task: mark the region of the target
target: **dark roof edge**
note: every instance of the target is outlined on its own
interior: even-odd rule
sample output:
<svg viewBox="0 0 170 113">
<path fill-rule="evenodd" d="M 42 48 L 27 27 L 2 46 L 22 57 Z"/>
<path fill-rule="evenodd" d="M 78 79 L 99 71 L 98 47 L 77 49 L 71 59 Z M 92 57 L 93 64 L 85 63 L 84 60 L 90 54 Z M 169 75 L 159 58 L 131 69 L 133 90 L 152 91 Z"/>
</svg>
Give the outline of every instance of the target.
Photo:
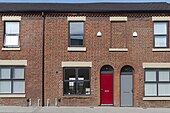
<svg viewBox="0 0 170 113">
<path fill-rule="evenodd" d="M 60 11 L 46 10 L 47 11 L 41 10 L 43 11 L 0 11 L 0 13 L 6 13 L 11 14 L 20 13 L 33 14 L 42 13 L 43 12 L 47 14 L 48 13 L 102 13 L 100 14 L 105 13 L 111 13 L 109 14 L 114 13 L 134 13 L 132 14 L 137 13 L 170 13 L 170 10 L 150 10 L 146 11 L 148 10 L 142 11 L 144 10 L 133 11 L 135 10 L 124 11 L 118 10 L 120 11 Z"/>
<path fill-rule="evenodd" d="M 118 4 L 143 4 L 147 3 L 145 4 L 154 3 L 163 3 L 170 4 L 167 2 L 83 2 L 81 3 L 82 2 L 78 3 L 74 2 L 76 3 L 71 3 L 57 2 L 0 2 L 0 3 L 11 4 L 106 4 L 104 3 L 109 4 L 113 4 L 111 3 Z"/>
</svg>

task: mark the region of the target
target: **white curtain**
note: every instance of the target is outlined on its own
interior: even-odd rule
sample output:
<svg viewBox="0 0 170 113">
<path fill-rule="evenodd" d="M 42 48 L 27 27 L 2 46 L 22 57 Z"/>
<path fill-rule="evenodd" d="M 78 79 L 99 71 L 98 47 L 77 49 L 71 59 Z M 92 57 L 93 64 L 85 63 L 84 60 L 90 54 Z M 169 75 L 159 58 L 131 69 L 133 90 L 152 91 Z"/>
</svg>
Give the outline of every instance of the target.
<svg viewBox="0 0 170 113">
<path fill-rule="evenodd" d="M 167 23 L 165 22 L 155 22 L 154 25 L 154 34 L 157 35 L 162 35 L 162 34 L 166 35 L 167 33 Z"/>
<path fill-rule="evenodd" d="M 13 78 L 18 79 L 24 79 L 24 68 L 15 68 L 14 70 L 14 74 Z"/>
<path fill-rule="evenodd" d="M 170 75 L 169 76 L 169 71 L 159 71 L 159 81 L 170 81 L 169 77 Z"/>
<path fill-rule="evenodd" d="M 19 44 L 19 22 L 6 22 L 5 25 L 5 35 L 6 33 L 5 38 L 5 44 L 3 45 L 8 46 L 18 46 Z"/>
<path fill-rule="evenodd" d="M 145 83 L 145 96 L 157 96 L 157 84 L 155 83 L 150 84 L 148 83 L 149 84 Z"/>
<path fill-rule="evenodd" d="M 25 93 L 25 81 L 13 81 L 13 93 Z"/>
<path fill-rule="evenodd" d="M 6 34 L 19 34 L 19 22 L 6 22 L 6 28 L 5 26 Z"/>
<path fill-rule="evenodd" d="M 165 36 L 155 36 L 155 47 L 166 47 L 167 43 L 167 37 Z"/>
<path fill-rule="evenodd" d="M 0 78 L 3 79 L 10 79 L 11 77 L 10 78 L 11 73 L 11 69 L 9 68 L 2 68 L 1 71 L 1 77 Z"/>
<path fill-rule="evenodd" d="M 159 84 L 158 85 L 158 95 L 161 96 L 170 96 L 170 84 L 165 83 L 161 83 Z"/>
<path fill-rule="evenodd" d="M 82 22 L 70 22 L 70 34 L 84 34 L 84 23 Z"/>
<path fill-rule="evenodd" d="M 148 81 L 156 81 L 156 71 L 146 71 L 145 74 L 145 80 Z"/>
<path fill-rule="evenodd" d="M 11 81 L 0 81 L 0 93 L 11 93 Z"/>
<path fill-rule="evenodd" d="M 5 46 L 9 46 L 7 45 L 14 46 L 18 46 L 19 42 L 19 36 L 6 36 L 5 39 Z"/>
</svg>

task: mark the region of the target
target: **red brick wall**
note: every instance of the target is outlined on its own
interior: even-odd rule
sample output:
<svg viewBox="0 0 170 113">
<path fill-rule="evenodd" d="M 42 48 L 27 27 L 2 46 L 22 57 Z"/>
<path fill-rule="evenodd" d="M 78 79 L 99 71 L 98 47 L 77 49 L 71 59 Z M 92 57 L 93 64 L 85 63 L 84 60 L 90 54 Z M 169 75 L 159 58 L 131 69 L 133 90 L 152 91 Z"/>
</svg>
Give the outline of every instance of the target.
<svg viewBox="0 0 170 113">
<path fill-rule="evenodd" d="M 41 64 L 42 54 L 42 40 L 41 42 L 42 34 L 42 22 L 41 17 L 27 16 L 22 16 L 22 19 L 20 23 L 20 38 L 21 50 L 19 51 L 4 51 L 0 50 L 0 60 L 27 60 L 27 65 L 25 68 L 25 73 L 26 93 L 26 97 L 24 98 L 0 98 L 0 105 L 16 105 L 25 106 L 27 105 L 27 101 L 26 101 L 29 97 L 32 101 L 32 105 L 35 106 L 37 105 L 38 99 L 39 98 L 41 99 L 42 90 L 41 85 L 42 87 L 42 81 L 41 83 L 42 77 L 42 72 L 41 68 L 42 62 Z M 3 47 L 4 27 L 4 20 L 3 22 L 1 18 L 0 20 L 0 42 L 1 48 Z"/>
<path fill-rule="evenodd" d="M 111 41 L 110 39 L 111 45 L 111 47 L 114 48 L 127 48 L 127 44 L 126 41 L 127 43 L 126 32 L 127 34 L 127 29 L 128 29 L 126 25 L 128 23 L 126 22 L 112 22 L 111 25 L 111 39 L 110 37 Z"/>
<path fill-rule="evenodd" d="M 60 15 L 60 17 L 55 16 L 50 16 L 46 17 L 45 40 L 46 48 L 45 55 L 46 53 L 45 62 L 45 96 L 45 100 L 50 99 L 50 105 L 54 105 L 54 98 L 61 98 L 60 105 L 73 106 L 83 106 L 81 105 L 90 106 L 96 106 L 100 105 L 100 70 L 103 65 L 111 65 L 114 69 L 114 106 L 120 106 L 120 71 L 123 66 L 128 65 L 132 66 L 134 69 L 134 106 L 144 106 L 157 107 L 161 106 L 165 107 L 170 106 L 170 101 L 166 101 L 166 106 L 162 105 L 165 101 L 142 101 L 144 86 L 144 70 L 142 67 L 143 62 L 170 62 L 170 52 L 152 52 L 153 44 L 153 23 L 150 15 L 128 16 L 128 22 L 110 22 L 109 17 L 105 16 L 105 17 L 93 15 L 87 15 L 85 23 L 85 46 L 88 50 L 85 52 L 67 52 L 68 42 L 68 26 L 67 15 Z M 63 69 L 61 66 L 61 61 L 92 61 L 91 76 L 91 96 L 83 97 L 74 96 L 74 97 L 63 96 Z M 109 47 L 116 48 L 128 48 L 128 52 L 109 52 Z M 102 34 L 102 37 L 97 37 L 96 35 L 99 30 Z M 133 37 L 133 32 L 138 32 L 138 37 Z M 56 75 L 56 70 L 58 72 Z"/>
<path fill-rule="evenodd" d="M 109 65 L 113 67 L 114 71 L 114 106 L 120 106 L 120 71 L 123 66 L 128 65 L 132 66 L 134 69 L 134 106 L 153 107 L 170 107 L 170 101 L 143 101 L 144 79 L 144 70 L 142 66 L 143 62 L 170 62 L 170 52 L 152 52 L 153 44 L 153 23 L 151 17 L 154 14 L 128 14 L 122 16 L 128 16 L 128 22 L 109 22 L 109 16 L 114 16 L 110 14 L 99 15 L 95 14 L 81 14 L 87 16 L 85 23 L 85 46 L 88 50 L 85 52 L 67 52 L 68 42 L 68 25 L 67 16 L 73 14 L 62 14 L 58 15 L 52 14 L 54 15 L 47 15 L 45 19 L 45 106 L 48 98 L 52 107 L 55 103 L 55 98 L 60 99 L 61 97 L 61 102 L 59 102 L 59 105 L 70 106 L 96 106 L 100 105 L 100 70 L 103 65 Z M 26 105 L 26 99 L 31 97 L 33 105 L 37 105 L 38 98 L 42 99 L 41 98 L 41 80 L 42 72 L 41 68 L 42 50 L 41 51 L 42 43 L 42 21 L 40 16 L 27 15 L 22 16 L 21 25 L 21 33 L 20 37 L 21 41 L 21 51 L 0 51 L 0 59 L 9 60 L 28 60 L 28 64 L 26 67 L 26 98 L 0 98 L 0 105 Z M 63 96 L 63 69 L 61 66 L 62 61 L 92 61 L 91 76 L 91 96 Z M 0 42 L 3 48 L 3 35 L 4 29 L 3 25 L 4 23 L 0 20 Z M 109 48 L 126 48 L 127 47 L 129 52 L 109 52 Z M 97 37 L 96 35 L 99 30 L 102 34 L 102 37 Z M 138 33 L 138 37 L 132 37 L 134 31 Z M 170 45 L 170 39 L 169 42 Z"/>
</svg>

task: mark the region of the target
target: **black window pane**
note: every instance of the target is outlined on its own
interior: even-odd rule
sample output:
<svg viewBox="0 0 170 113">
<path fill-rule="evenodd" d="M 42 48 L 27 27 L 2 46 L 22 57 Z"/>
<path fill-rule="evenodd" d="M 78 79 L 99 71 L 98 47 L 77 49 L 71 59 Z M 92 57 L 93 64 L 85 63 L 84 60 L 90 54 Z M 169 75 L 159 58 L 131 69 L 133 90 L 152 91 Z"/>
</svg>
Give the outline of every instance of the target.
<svg viewBox="0 0 170 113">
<path fill-rule="evenodd" d="M 89 68 L 65 68 L 64 71 L 65 71 L 64 74 L 65 72 L 64 86 L 63 91 L 64 89 L 64 95 L 90 95 L 90 87 L 89 72 Z"/>
<path fill-rule="evenodd" d="M 111 66 L 107 65 L 106 65 L 102 67 L 101 70 L 102 71 L 113 71 L 113 68 Z"/>
<path fill-rule="evenodd" d="M 75 80 L 76 78 L 75 69 L 65 69 L 65 80 Z"/>
<path fill-rule="evenodd" d="M 70 34 L 84 34 L 84 23 L 82 22 L 70 22 Z"/>
<path fill-rule="evenodd" d="M 80 95 L 90 95 L 90 82 L 79 82 L 77 83 L 78 87 L 77 94 Z"/>
<path fill-rule="evenodd" d="M 64 94 L 67 95 L 71 95 L 76 94 L 76 86 L 75 82 L 64 82 Z"/>
<path fill-rule="evenodd" d="M 121 72 L 133 72 L 133 68 L 130 66 L 124 66 L 121 70 Z"/>
<path fill-rule="evenodd" d="M 78 80 L 89 80 L 89 69 L 87 68 L 80 68 L 78 71 Z"/>
<path fill-rule="evenodd" d="M 71 39 L 71 45 L 78 46 L 82 46 L 83 44 L 83 40 L 81 39 Z"/>
<path fill-rule="evenodd" d="M 77 40 L 75 39 L 79 40 L 83 40 L 83 36 L 82 35 L 79 35 L 75 36 L 70 36 L 70 39 L 74 39 Z"/>
</svg>

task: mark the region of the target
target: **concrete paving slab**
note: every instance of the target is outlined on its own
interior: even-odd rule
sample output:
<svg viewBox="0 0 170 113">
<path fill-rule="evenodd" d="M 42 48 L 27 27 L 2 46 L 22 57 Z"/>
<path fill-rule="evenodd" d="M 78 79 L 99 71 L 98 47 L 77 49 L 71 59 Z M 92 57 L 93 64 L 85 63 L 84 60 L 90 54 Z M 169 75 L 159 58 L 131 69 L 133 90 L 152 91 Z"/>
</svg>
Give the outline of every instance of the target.
<svg viewBox="0 0 170 113">
<path fill-rule="evenodd" d="M 145 109 L 141 108 L 127 107 L 45 107 L 41 109 L 40 109 L 38 113 L 48 113 L 46 112 L 53 113 L 170 113 L 170 108 L 149 108 Z"/>
<path fill-rule="evenodd" d="M 0 113 L 170 113 L 170 108 L 147 108 L 147 109 L 132 107 L 63 107 L 65 106 L 59 107 L 26 107 L 10 106 L 0 106 Z"/>
<path fill-rule="evenodd" d="M 0 106 L 0 113 L 34 113 L 34 111 L 36 111 L 40 108 L 36 107 L 27 107 L 13 106 Z"/>
</svg>

